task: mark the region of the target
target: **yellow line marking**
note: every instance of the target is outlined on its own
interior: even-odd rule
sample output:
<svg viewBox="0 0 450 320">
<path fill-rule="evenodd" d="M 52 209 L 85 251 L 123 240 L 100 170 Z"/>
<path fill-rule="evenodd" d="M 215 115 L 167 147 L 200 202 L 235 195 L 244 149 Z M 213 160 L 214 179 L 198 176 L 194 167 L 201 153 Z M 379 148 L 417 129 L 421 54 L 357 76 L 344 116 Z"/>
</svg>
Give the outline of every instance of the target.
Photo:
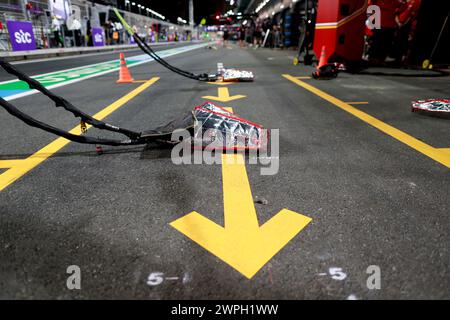
<svg viewBox="0 0 450 320">
<path fill-rule="evenodd" d="M 279 251 L 303 229 L 312 219 L 308 217 L 294 212 L 284 208 L 263 225 L 259 225 L 257 215 L 245 166 L 243 154 L 222 154 L 223 195 L 224 199 L 224 228 L 194 211 L 170 223 L 170 225 L 214 255 L 221 259 L 246 277 L 250 279 Z"/>
<path fill-rule="evenodd" d="M 311 77 L 309 76 L 299 76 L 294 78 L 301 79 L 306 79 L 304 80 L 308 79 L 311 79 Z"/>
<path fill-rule="evenodd" d="M 216 82 L 207 82 L 208 84 L 219 85 L 223 86 L 228 85 L 230 85 L 234 83 L 232 82 L 223 82 L 220 81 Z"/>
<path fill-rule="evenodd" d="M 4 189 L 51 156 L 67 145 L 71 141 L 60 137 L 27 158 L 22 160 L 10 169 L 0 175 L 0 192 Z M 159 77 L 154 77 L 119 99 L 93 116 L 97 119 L 101 120 L 121 107 L 160 79 Z M 70 133 L 77 135 L 81 134 L 80 124 L 70 131 Z"/>
<path fill-rule="evenodd" d="M 440 148 L 437 150 L 439 150 L 445 153 L 450 155 L 450 148 Z"/>
<path fill-rule="evenodd" d="M 150 80 L 133 80 L 133 83 L 144 83 Z"/>
<path fill-rule="evenodd" d="M 370 103 L 368 102 L 345 102 L 346 104 L 355 105 L 366 105 Z"/>
<path fill-rule="evenodd" d="M 287 74 L 283 74 L 283 77 L 287 79 L 333 104 L 379 130 L 403 143 L 449 168 L 450 168 L 450 156 L 446 153 L 425 143 L 402 131 L 381 121 L 374 117 L 358 109 L 357 109 L 333 96 L 322 91 L 313 86 Z"/>
<path fill-rule="evenodd" d="M 203 96 L 202 98 L 210 100 L 220 101 L 223 102 L 227 102 L 239 99 L 245 98 L 247 96 L 243 95 L 238 95 L 230 96 L 228 88 L 224 87 L 219 87 L 218 90 L 218 96 Z"/>
<path fill-rule="evenodd" d="M 25 160 L 21 159 L 16 159 L 14 160 L 0 160 L 0 168 L 11 168 L 17 165 L 21 164 L 21 162 Z"/>
</svg>

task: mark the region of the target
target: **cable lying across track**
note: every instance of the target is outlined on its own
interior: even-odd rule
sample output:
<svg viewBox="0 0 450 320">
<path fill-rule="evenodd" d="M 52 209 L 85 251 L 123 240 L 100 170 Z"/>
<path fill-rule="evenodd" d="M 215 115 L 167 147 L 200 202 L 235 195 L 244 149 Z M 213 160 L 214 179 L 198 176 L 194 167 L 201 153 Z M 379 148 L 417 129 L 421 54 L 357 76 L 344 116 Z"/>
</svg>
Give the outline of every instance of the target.
<svg viewBox="0 0 450 320">
<path fill-rule="evenodd" d="M 125 28 L 129 34 L 129 35 L 133 37 L 139 48 L 151 57 L 156 61 L 168 69 L 178 74 L 191 79 L 201 81 L 216 81 L 219 77 L 216 75 L 208 75 L 207 73 L 199 74 L 195 74 L 188 71 L 183 70 L 171 65 L 157 54 L 128 24 L 115 7 L 114 11 L 117 17 Z"/>
<path fill-rule="evenodd" d="M 114 146 L 135 145 L 146 144 L 152 141 L 169 141 L 171 132 L 162 129 L 149 130 L 145 132 L 138 132 L 116 126 L 96 119 L 80 110 L 71 103 L 63 98 L 55 94 L 46 88 L 38 81 L 32 78 L 20 71 L 10 64 L 2 59 L 0 59 L 0 65 L 5 71 L 23 81 L 29 85 L 30 89 L 34 89 L 40 92 L 49 98 L 54 102 L 56 107 L 61 107 L 70 112 L 76 117 L 80 119 L 82 128 L 89 124 L 95 128 L 125 135 L 127 138 L 123 140 L 104 139 L 83 135 L 76 135 L 38 120 L 24 113 L 12 104 L 0 97 L 0 105 L 4 107 L 7 112 L 29 125 L 65 138 L 71 141 L 86 144 L 98 144 Z"/>
</svg>

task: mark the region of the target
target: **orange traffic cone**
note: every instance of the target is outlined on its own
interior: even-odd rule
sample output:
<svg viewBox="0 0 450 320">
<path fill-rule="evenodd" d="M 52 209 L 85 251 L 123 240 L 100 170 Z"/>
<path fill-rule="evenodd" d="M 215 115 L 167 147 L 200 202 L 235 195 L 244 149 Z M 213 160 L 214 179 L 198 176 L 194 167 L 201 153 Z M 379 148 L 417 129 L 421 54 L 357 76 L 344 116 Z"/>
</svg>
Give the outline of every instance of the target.
<svg viewBox="0 0 450 320">
<path fill-rule="evenodd" d="M 124 53 L 120 53 L 120 63 L 119 80 L 115 83 L 133 83 L 133 79 L 129 71 L 125 61 Z"/>
<path fill-rule="evenodd" d="M 325 45 L 323 45 L 322 48 L 321 54 L 317 68 L 319 68 L 326 64 L 327 64 L 326 53 Z"/>
</svg>

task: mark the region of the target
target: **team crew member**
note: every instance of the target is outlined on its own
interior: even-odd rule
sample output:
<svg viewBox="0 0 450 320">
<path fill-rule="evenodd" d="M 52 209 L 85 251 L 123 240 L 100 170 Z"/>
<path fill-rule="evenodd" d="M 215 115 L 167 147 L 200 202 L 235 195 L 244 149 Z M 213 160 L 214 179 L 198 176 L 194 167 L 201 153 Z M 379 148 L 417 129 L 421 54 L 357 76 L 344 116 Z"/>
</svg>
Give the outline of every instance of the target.
<svg viewBox="0 0 450 320">
<path fill-rule="evenodd" d="M 372 30 L 369 42 L 370 47 L 368 53 L 369 59 L 376 63 L 384 62 L 391 50 L 397 26 L 395 19 L 395 12 L 401 4 L 399 0 L 369 0 L 369 5 L 376 5 L 380 7 L 380 20 L 381 28 Z"/>
<path fill-rule="evenodd" d="M 405 0 L 402 4 L 395 12 L 395 21 L 398 27 L 395 38 L 395 44 L 396 44 L 393 56 L 397 63 L 408 63 L 411 47 L 412 41 L 413 41 L 417 24 L 417 19 L 421 3 L 421 0 Z"/>
</svg>

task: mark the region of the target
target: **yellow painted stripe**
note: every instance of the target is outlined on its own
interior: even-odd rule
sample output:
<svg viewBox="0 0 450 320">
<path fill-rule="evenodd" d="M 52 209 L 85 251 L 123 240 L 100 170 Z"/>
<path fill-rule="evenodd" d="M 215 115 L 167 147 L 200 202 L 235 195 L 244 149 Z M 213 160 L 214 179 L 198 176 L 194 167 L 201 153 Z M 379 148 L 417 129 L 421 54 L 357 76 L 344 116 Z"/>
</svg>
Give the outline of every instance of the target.
<svg viewBox="0 0 450 320">
<path fill-rule="evenodd" d="M 370 103 L 368 102 L 345 102 L 346 104 L 355 105 L 366 105 Z"/>
<path fill-rule="evenodd" d="M 234 112 L 232 107 L 224 107 L 224 109 L 231 113 L 235 113 Z"/>
<path fill-rule="evenodd" d="M 439 150 L 449 155 L 450 155 L 450 148 L 440 148 Z"/>
<path fill-rule="evenodd" d="M 309 76 L 299 76 L 294 78 L 301 79 L 311 79 L 311 77 Z"/>
<path fill-rule="evenodd" d="M 16 160 L 0 160 L 0 168 L 11 168 L 15 166 L 20 164 L 23 160 L 24 159 L 20 159 Z"/>
<path fill-rule="evenodd" d="M 0 175 L 0 192 L 4 189 L 51 156 L 67 145 L 71 141 L 60 137 L 27 158 L 22 160 L 5 172 Z M 96 114 L 94 118 L 101 120 L 122 106 L 159 80 L 159 77 L 154 77 L 138 87 L 107 107 Z M 70 133 L 77 135 L 81 134 L 80 124 L 70 131 Z"/>
<path fill-rule="evenodd" d="M 208 84 L 219 85 L 230 85 L 234 83 L 232 82 L 226 82 L 219 81 L 215 82 L 207 82 Z"/>
<path fill-rule="evenodd" d="M 320 26 L 316 25 L 315 30 L 319 30 L 332 29 L 336 29 L 339 27 L 336 25 L 324 26 Z"/>
<path fill-rule="evenodd" d="M 246 169 L 244 157 L 242 154 L 222 154 L 222 163 L 223 202 L 224 214 L 224 226 L 219 225 L 194 211 L 170 223 L 170 225 L 208 251 L 227 263 L 245 276 L 250 279 L 291 240 L 311 222 L 311 218 L 284 208 L 277 214 L 260 226 Z"/>
<path fill-rule="evenodd" d="M 421 141 L 406 133 L 392 126 L 387 124 L 368 114 L 358 109 L 357 109 L 333 96 L 322 91 L 317 88 L 298 79 L 290 75 L 284 74 L 283 77 L 324 99 L 361 120 L 414 149 L 438 162 L 447 167 L 450 168 L 450 155 Z"/>
</svg>

